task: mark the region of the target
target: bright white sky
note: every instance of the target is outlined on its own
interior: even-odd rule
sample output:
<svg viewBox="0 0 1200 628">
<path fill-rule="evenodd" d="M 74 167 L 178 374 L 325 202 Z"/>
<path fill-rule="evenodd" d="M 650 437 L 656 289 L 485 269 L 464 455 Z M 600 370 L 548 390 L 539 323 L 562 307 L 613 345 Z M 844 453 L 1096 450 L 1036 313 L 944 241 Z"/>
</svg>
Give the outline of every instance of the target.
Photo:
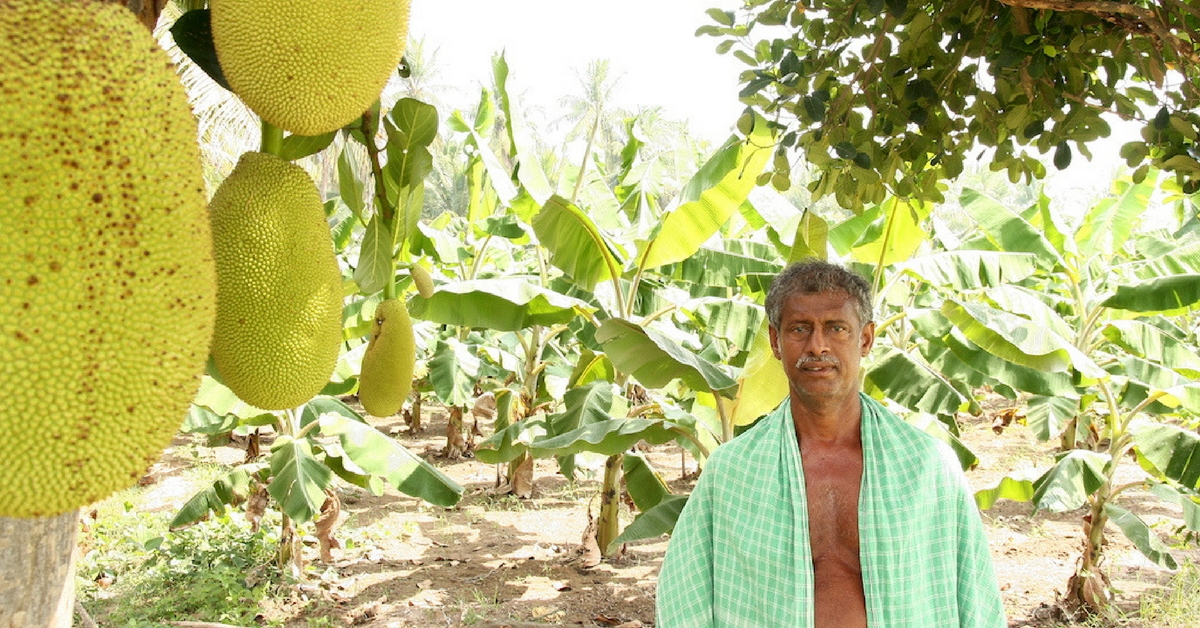
<svg viewBox="0 0 1200 628">
<path fill-rule="evenodd" d="M 510 71 L 509 90 L 524 102 L 552 109 L 561 96 L 581 93 L 578 78 L 592 60 L 609 59 L 611 76 L 621 77 L 614 94 L 615 105 L 630 109 L 661 106 L 669 119 L 689 120 L 693 134 L 719 146 L 729 135 L 743 107 L 737 100 L 738 74 L 745 66 L 729 55 L 718 55 L 714 50 L 719 38 L 694 36 L 697 27 L 712 23 L 704 10 L 716 6 L 730 6 L 730 0 L 606 0 L 598 3 L 575 0 L 411 0 L 410 38 L 425 38 L 426 51 L 437 51 L 436 69 L 442 78 L 437 82 L 460 88 L 467 102 L 475 103 L 480 86 L 491 85 L 491 57 L 504 50 Z"/>
</svg>

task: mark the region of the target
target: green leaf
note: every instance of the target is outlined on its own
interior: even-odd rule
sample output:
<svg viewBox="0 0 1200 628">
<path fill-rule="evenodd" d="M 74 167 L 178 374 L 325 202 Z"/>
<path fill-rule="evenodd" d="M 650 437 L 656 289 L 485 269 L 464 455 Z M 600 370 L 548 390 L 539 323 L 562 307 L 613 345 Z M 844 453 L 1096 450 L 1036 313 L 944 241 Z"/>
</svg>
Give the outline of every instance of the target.
<svg viewBox="0 0 1200 628">
<path fill-rule="evenodd" d="M 296 440 L 288 436 L 280 436 L 272 446 L 270 462 L 272 478 L 267 488 L 284 513 L 299 523 L 310 522 L 319 511 L 326 498 L 324 491 L 331 483 L 332 471 L 314 457 L 310 442 L 306 439 Z"/>
<path fill-rule="evenodd" d="M 212 39 L 211 24 L 211 13 L 209 9 L 193 9 L 181 15 L 171 27 L 170 31 L 177 46 L 183 52 L 216 83 L 226 90 L 232 91 L 222 71 Z"/>
<path fill-rule="evenodd" d="M 811 258 L 823 260 L 827 258 L 829 226 L 827 222 L 811 210 L 805 209 L 799 222 L 793 240 L 793 246 L 788 257 L 789 263 Z"/>
<path fill-rule="evenodd" d="M 1027 425 L 1039 440 L 1044 442 L 1060 436 L 1072 418 L 1079 414 L 1079 398 L 1071 396 L 1035 396 L 1028 399 L 1026 421 Z"/>
<path fill-rule="evenodd" d="M 438 113 L 435 107 L 414 98 L 405 97 L 397 101 L 388 116 L 398 130 L 404 134 L 406 141 L 405 148 L 431 145 L 437 136 L 438 126 Z"/>
<path fill-rule="evenodd" d="M 1075 449 L 1069 452 L 1064 456 L 1049 470 L 1033 483 L 1034 492 L 1033 501 L 1038 509 L 1044 509 L 1054 512 L 1067 512 L 1081 507 L 1087 502 L 1087 497 L 1096 491 L 1105 481 L 1104 470 L 1111 458 L 1107 455 L 1091 451 Z"/>
<path fill-rule="evenodd" d="M 1041 268 L 1049 268 L 1060 261 L 1058 252 L 1042 233 L 1013 211 L 981 193 L 968 188 L 963 191 L 960 200 L 962 207 L 977 223 L 985 237 L 1001 252 L 1030 253 L 1035 255 Z"/>
<path fill-rule="evenodd" d="M 480 359 L 472 354 L 468 347 L 454 337 L 438 342 L 428 363 L 430 383 L 439 399 L 448 406 L 464 407 L 472 403 L 474 396 L 474 385 L 479 376 Z"/>
<path fill-rule="evenodd" d="M 906 353 L 890 347 L 884 347 L 880 353 L 874 357 L 866 369 L 866 380 L 884 395 L 904 407 L 914 411 L 943 416 L 952 416 L 968 408 L 970 402 L 939 374 Z"/>
<path fill-rule="evenodd" d="M 1028 479 L 1011 476 L 1004 476 L 994 488 L 978 490 L 974 495 L 977 506 L 982 510 L 990 509 L 999 499 L 1008 499 L 1016 501 L 1027 502 L 1033 499 L 1034 495 L 1033 482 Z"/>
<path fill-rule="evenodd" d="M 748 301 L 717 297 L 707 297 L 685 302 L 680 308 L 697 328 L 708 335 L 726 340 L 740 352 L 748 350 L 752 346 L 755 336 L 767 317 L 763 307 Z"/>
<path fill-rule="evenodd" d="M 647 387 L 654 388 L 664 387 L 672 380 L 678 378 L 694 390 L 718 392 L 730 396 L 737 382 L 718 365 L 711 363 L 678 344 L 658 331 L 642 327 L 626 320 L 612 318 L 604 320 L 595 335 L 618 370 L 631 374 Z"/>
<path fill-rule="evenodd" d="M 737 396 L 730 409 L 733 425 L 738 426 L 748 425 L 777 407 L 788 395 L 788 382 L 780 361 L 776 359 L 770 345 L 769 336 L 769 324 L 764 317 L 758 328 L 748 357 L 738 379 Z"/>
<path fill-rule="evenodd" d="M 659 537 L 672 531 L 689 496 L 677 495 L 670 495 L 665 497 L 654 507 L 642 513 L 635 518 L 610 545 L 610 550 L 624 544 L 639 540 Z"/>
<path fill-rule="evenodd" d="M 985 290 L 986 297 L 1002 310 L 1017 314 L 1021 317 L 1029 320 L 1034 326 L 1043 327 L 1065 342 L 1074 337 L 1076 332 L 1072 324 L 1066 320 L 1045 300 L 1046 296 L 1043 292 L 1015 285 L 1002 285 Z"/>
<path fill-rule="evenodd" d="M 732 139 L 722 148 L 697 172 L 680 193 L 677 207 L 667 213 L 646 242 L 639 243 L 638 268 L 649 269 L 684 260 L 693 254 L 722 227 L 745 200 L 771 156 L 773 143 L 766 120 L 756 117 L 753 133 L 745 140 Z"/>
<path fill-rule="evenodd" d="M 1200 488 L 1200 434 L 1176 426 L 1150 422 L 1134 423 L 1130 430 L 1133 436 L 1137 453 L 1148 462 L 1162 475 L 1190 489 Z"/>
<path fill-rule="evenodd" d="M 959 464 L 964 471 L 974 468 L 979 462 L 978 458 L 947 426 L 943 421 L 931 414 L 919 412 L 905 417 L 905 421 L 939 440 L 949 447 L 954 454 Z"/>
<path fill-rule="evenodd" d="M 513 146 L 516 159 L 516 173 L 518 181 L 537 203 L 544 203 L 553 193 L 553 187 L 547 178 L 538 155 L 535 137 L 524 118 L 522 107 L 518 106 L 514 107 L 507 89 L 508 66 L 503 52 L 493 59 L 493 72 L 497 89 L 497 95 L 510 142 Z"/>
<path fill-rule="evenodd" d="M 324 414 L 320 419 L 321 432 L 326 435 L 338 436 L 341 447 L 351 461 L 367 473 L 382 478 L 401 492 L 439 506 L 448 507 L 457 504 L 465 489 L 432 465 L 369 425 L 334 414 Z"/>
<path fill-rule="evenodd" d="M 450 325 L 491 329 L 501 331 L 514 331 L 538 325 L 547 326 L 567 323 L 582 315 L 590 315 L 596 308 L 583 301 L 539 287 L 521 278 L 479 280 L 442 284 L 431 298 L 414 297 L 409 303 L 409 314 L 416 318 Z"/>
<path fill-rule="evenodd" d="M 477 445 L 474 453 L 478 460 L 486 464 L 498 464 L 510 462 L 522 456 L 528 452 L 530 443 L 537 439 L 544 438 L 547 433 L 547 421 L 544 415 L 535 415 L 510 424 L 497 430 L 493 435 Z"/>
<path fill-rule="evenodd" d="M 394 267 L 393 257 L 394 253 L 394 235 L 381 214 L 376 214 L 368 224 L 359 253 L 358 264 L 353 273 L 353 277 L 361 293 L 368 295 L 382 290 L 387 282 L 391 281 Z"/>
<path fill-rule="evenodd" d="M 1175 409 L 1180 408 L 1192 414 L 1200 414 L 1200 382 L 1184 378 L 1172 369 L 1132 356 L 1125 356 L 1119 360 L 1130 382 L 1144 385 L 1151 393 L 1160 394 L 1157 401 L 1169 408 Z"/>
<path fill-rule="evenodd" d="M 481 228 L 484 233 L 495 236 L 513 240 L 519 240 L 527 237 L 527 232 L 515 216 L 508 214 L 503 215 L 494 215 L 487 218 Z"/>
<path fill-rule="evenodd" d="M 1064 372 L 1072 365 L 1089 377 L 1103 378 L 1108 374 L 1066 340 L 1049 330 L 1022 317 L 981 304 L 962 303 L 949 299 L 943 303 L 941 312 L 975 344 L 994 355 L 1023 366 L 1050 372 Z"/>
<path fill-rule="evenodd" d="M 884 267 L 909 260 L 930 237 L 925 224 L 933 206 L 918 201 L 908 202 L 893 196 L 882 203 L 880 221 L 870 233 L 876 233 L 878 237 L 861 239 L 851 250 L 851 255 L 855 260 Z"/>
<path fill-rule="evenodd" d="M 367 473 L 353 462 L 339 444 L 326 442 L 321 444 L 321 449 L 325 452 L 324 463 L 337 477 L 350 484 L 367 490 L 376 496 L 382 496 L 386 486 L 382 478 Z"/>
<path fill-rule="evenodd" d="M 307 428 L 312 422 L 317 421 L 323 416 L 329 414 L 343 417 L 347 419 L 366 424 L 365 419 L 342 401 L 328 396 L 317 396 L 304 405 L 301 410 L 299 425 L 299 429 Z"/>
<path fill-rule="evenodd" d="M 962 365 L 992 380 L 998 381 L 1015 389 L 1033 394 L 1069 398 L 1076 396 L 1076 391 L 1069 373 L 1053 373 L 1025 366 L 1009 361 L 984 350 L 968 340 L 957 329 L 942 339 L 945 344 Z M 947 372 L 943 374 L 949 378 L 960 376 L 957 372 Z"/>
<path fill-rule="evenodd" d="M 962 250 L 923 255 L 897 266 L 897 271 L 906 272 L 928 283 L 954 291 L 972 290 L 984 287 L 992 287 L 1020 281 L 1030 276 L 1036 271 L 1035 258 L 1033 254 Z"/>
<path fill-rule="evenodd" d="M 1085 214 L 1074 236 L 1081 254 L 1088 258 L 1100 255 L 1110 258 L 1123 247 L 1138 219 L 1150 206 L 1150 197 L 1156 187 L 1151 182 L 1145 181 L 1139 184 L 1121 181 L 1117 184 L 1121 189 L 1119 196 L 1103 198 Z"/>
<path fill-rule="evenodd" d="M 401 191 L 419 187 L 425 178 L 433 170 L 433 157 L 425 146 L 414 146 L 406 144 L 404 136 L 395 128 L 389 119 L 385 119 L 384 127 L 388 133 L 389 139 L 386 149 L 387 161 L 383 168 L 384 180 L 388 197 L 392 199 L 397 199 L 402 196 Z"/>
<path fill-rule="evenodd" d="M 252 475 L 260 470 L 263 465 L 240 465 L 216 480 L 212 484 L 198 492 L 183 505 L 169 524 L 169 528 L 173 530 L 195 523 L 205 518 L 211 511 L 221 516 L 225 511 L 225 507 L 243 501 L 249 497 L 252 489 Z"/>
<path fill-rule="evenodd" d="M 568 388 L 583 387 L 594 381 L 605 381 L 612 382 L 616 381 L 617 373 L 611 362 L 604 353 L 596 353 L 584 347 L 568 381 Z"/>
<path fill-rule="evenodd" d="M 1110 322 L 1101 330 L 1106 339 L 1133 355 L 1164 366 L 1189 379 L 1200 380 L 1200 358 L 1192 348 L 1154 326 L 1139 320 L 1119 320 Z"/>
<path fill-rule="evenodd" d="M 593 290 L 597 283 L 620 276 L 623 265 L 622 258 L 624 253 L 604 235 L 592 220 L 574 204 L 555 194 L 542 207 L 534 219 L 532 225 L 541 245 L 549 251 L 551 263 L 567 274 L 577 286 L 589 291 Z"/>
<path fill-rule="evenodd" d="M 671 496 L 671 492 L 662 477 L 654 468 L 647 457 L 635 451 L 631 451 L 624 454 L 623 459 L 624 482 L 627 491 L 637 508 L 642 511 L 646 511 L 658 505 L 663 499 Z"/>
<path fill-rule="evenodd" d="M 1143 520 L 1133 513 L 1110 502 L 1105 504 L 1104 509 L 1110 520 L 1119 527 L 1138 550 L 1149 559 L 1156 564 L 1167 569 L 1178 569 L 1178 564 L 1171 555 L 1169 548 L 1165 546 L 1155 533 Z"/>
<path fill-rule="evenodd" d="M 589 452 L 604 454 L 609 456 L 624 453 L 642 439 L 651 444 L 662 444 L 674 440 L 677 435 L 664 420 L 650 419 L 632 419 L 620 418 L 590 424 L 560 435 L 533 441 L 528 448 L 530 453 L 535 457 L 561 456 Z"/>
<path fill-rule="evenodd" d="M 1150 491 L 1161 499 L 1181 507 L 1184 523 L 1187 528 L 1195 532 L 1200 532 L 1200 495 L 1193 493 L 1183 493 L 1175 487 L 1165 483 L 1151 483 Z"/>
<path fill-rule="evenodd" d="M 191 405 L 180 431 L 186 434 L 195 433 L 209 435 L 225 434 L 232 431 L 239 423 L 239 418 L 233 414 L 219 414 L 204 406 Z"/>
<path fill-rule="evenodd" d="M 351 144 L 347 143 L 338 157 L 337 165 L 339 192 L 340 197 L 357 219 L 362 221 L 365 205 L 363 197 L 364 187 L 357 175 L 355 168 L 351 161 L 352 157 L 349 151 Z"/>
<path fill-rule="evenodd" d="M 586 425 L 609 420 L 613 417 L 614 396 L 613 391 L 614 384 L 603 380 L 597 380 L 587 385 L 569 390 L 563 397 L 563 403 L 566 409 L 562 412 L 553 414 L 549 418 L 550 434 L 555 435 L 565 433 Z"/>
<path fill-rule="evenodd" d="M 1200 301 L 1200 274 L 1187 274 L 1161 277 L 1137 283 L 1118 286 L 1115 294 L 1104 301 L 1102 306 L 1136 312 L 1172 312 L 1193 306 Z"/>
<path fill-rule="evenodd" d="M 292 161 L 318 153 L 330 145 L 339 131 L 335 130 L 318 136 L 311 136 L 289 135 L 283 138 L 282 144 L 279 156 L 288 161 Z"/>
<path fill-rule="evenodd" d="M 692 283 L 704 292 L 715 286 L 734 286 L 751 274 L 767 275 L 772 277 L 781 270 L 779 264 L 772 260 L 757 256 L 753 254 L 747 255 L 730 251 L 701 248 L 690 257 L 676 265 L 674 276 L 679 280 Z M 733 246 L 733 241 L 725 241 L 725 246 Z"/>
</svg>

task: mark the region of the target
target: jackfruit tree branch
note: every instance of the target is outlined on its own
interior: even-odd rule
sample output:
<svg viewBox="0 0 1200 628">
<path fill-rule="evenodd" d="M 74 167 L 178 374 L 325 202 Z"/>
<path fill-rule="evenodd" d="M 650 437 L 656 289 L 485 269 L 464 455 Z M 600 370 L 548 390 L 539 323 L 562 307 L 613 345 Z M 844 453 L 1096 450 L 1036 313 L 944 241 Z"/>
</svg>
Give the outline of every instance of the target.
<svg viewBox="0 0 1200 628">
<path fill-rule="evenodd" d="M 1200 65 L 1200 52 L 1193 43 L 1185 37 L 1181 37 L 1154 10 L 1127 2 L 1112 0 L 998 0 L 1009 7 L 1064 12 L 1073 12 L 1090 14 L 1106 20 L 1112 20 L 1119 17 L 1131 18 L 1143 27 L 1149 30 L 1157 41 L 1174 51 L 1180 59 L 1194 65 Z M 1195 10 L 1183 3 L 1167 0 L 1162 4 L 1170 4 L 1174 11 L 1185 10 L 1195 15 Z"/>
<path fill-rule="evenodd" d="M 387 197 L 382 168 L 380 161 L 380 153 L 375 141 L 379 126 L 379 110 L 373 107 L 362 113 L 360 127 L 369 159 L 378 209 L 387 225 L 391 226 L 396 214 L 396 210 Z"/>
</svg>

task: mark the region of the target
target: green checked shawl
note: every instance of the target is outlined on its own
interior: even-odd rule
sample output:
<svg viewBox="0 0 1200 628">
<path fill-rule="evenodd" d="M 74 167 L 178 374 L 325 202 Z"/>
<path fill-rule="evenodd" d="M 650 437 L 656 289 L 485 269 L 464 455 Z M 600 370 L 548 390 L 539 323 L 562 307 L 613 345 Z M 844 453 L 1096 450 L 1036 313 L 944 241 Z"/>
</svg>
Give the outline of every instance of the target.
<svg viewBox="0 0 1200 628">
<path fill-rule="evenodd" d="M 804 477 L 789 404 L 787 400 L 751 430 L 715 450 L 678 520 L 660 574 L 657 597 L 657 628 L 721 628 L 812 627 L 814 590 Z M 860 553 L 869 625 L 873 628 L 1004 627 L 1006 623 L 983 527 L 963 474 L 946 446 L 891 414 L 875 401 L 862 394 L 862 430 L 864 469 L 859 505 Z"/>
</svg>

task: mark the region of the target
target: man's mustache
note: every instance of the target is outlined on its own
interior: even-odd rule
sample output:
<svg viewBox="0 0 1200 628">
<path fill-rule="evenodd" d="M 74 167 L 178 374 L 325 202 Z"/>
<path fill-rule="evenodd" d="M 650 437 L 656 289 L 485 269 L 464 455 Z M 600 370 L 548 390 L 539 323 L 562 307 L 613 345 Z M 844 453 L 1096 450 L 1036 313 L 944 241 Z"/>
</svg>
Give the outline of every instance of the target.
<svg viewBox="0 0 1200 628">
<path fill-rule="evenodd" d="M 826 365 L 831 365 L 837 367 L 841 366 L 840 360 L 835 356 L 829 355 L 824 357 L 818 356 L 804 356 L 798 359 L 795 364 L 795 368 L 799 369 L 810 363 L 818 363 Z"/>
</svg>

